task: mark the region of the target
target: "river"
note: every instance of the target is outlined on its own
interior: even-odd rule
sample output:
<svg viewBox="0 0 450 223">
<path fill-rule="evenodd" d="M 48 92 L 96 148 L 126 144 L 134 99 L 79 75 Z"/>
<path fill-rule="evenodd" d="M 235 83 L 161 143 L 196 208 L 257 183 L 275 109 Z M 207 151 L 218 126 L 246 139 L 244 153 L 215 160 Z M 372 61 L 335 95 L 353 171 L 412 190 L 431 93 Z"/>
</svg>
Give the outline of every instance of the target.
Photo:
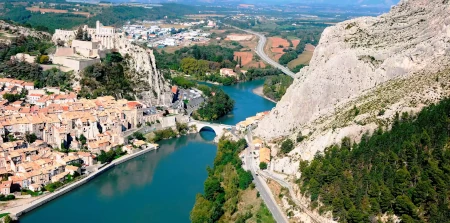
<svg viewBox="0 0 450 223">
<path fill-rule="evenodd" d="M 63 222 L 67 223 L 114 222 L 143 222 L 186 223 L 190 222 L 189 215 L 194 204 L 196 193 L 203 193 L 203 183 L 207 176 L 206 167 L 212 166 L 216 151 L 216 145 L 212 142 L 215 136 L 214 132 L 204 131 L 197 134 L 192 134 L 178 138 L 161 141 L 159 151 L 153 151 L 124 163 L 109 170 L 95 179 L 49 203 L 24 215 L 20 219 L 20 223 Z M 263 80 L 242 83 L 232 86 L 221 86 L 236 102 L 234 111 L 216 122 L 233 125 L 258 112 L 270 110 L 275 104 L 252 93 L 253 89 L 263 84 Z"/>
</svg>

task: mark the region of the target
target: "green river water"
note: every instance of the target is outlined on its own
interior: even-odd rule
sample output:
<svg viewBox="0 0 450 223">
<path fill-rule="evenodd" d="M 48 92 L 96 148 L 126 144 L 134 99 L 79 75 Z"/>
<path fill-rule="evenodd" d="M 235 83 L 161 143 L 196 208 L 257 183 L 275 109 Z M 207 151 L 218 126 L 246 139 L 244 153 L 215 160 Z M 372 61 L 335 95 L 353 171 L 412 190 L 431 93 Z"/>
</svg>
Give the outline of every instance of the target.
<svg viewBox="0 0 450 223">
<path fill-rule="evenodd" d="M 178 138 L 161 141 L 159 150 L 150 152 L 115 167 L 82 186 L 24 215 L 20 219 L 21 223 L 42 223 L 53 222 L 76 223 L 112 222 L 123 223 L 145 222 L 180 223 L 189 222 L 189 214 L 195 202 L 196 193 L 203 193 L 203 183 L 207 176 L 206 167 L 212 166 L 216 151 L 216 146 L 213 142 L 216 133 L 208 131 L 203 131 L 197 134 L 192 134 Z M 233 125 L 258 112 L 270 110 L 275 104 L 252 93 L 253 89 L 263 84 L 263 79 L 236 85 L 222 87 L 236 102 L 233 112 L 217 122 Z"/>
</svg>

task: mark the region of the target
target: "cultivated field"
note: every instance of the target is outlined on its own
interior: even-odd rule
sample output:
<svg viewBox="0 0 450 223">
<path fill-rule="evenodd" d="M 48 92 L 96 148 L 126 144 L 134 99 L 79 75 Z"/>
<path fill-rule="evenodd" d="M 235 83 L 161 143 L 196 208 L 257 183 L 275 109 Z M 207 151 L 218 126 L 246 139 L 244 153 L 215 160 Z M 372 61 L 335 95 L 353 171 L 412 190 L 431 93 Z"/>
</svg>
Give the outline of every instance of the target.
<svg viewBox="0 0 450 223">
<path fill-rule="evenodd" d="M 26 10 L 33 12 L 50 13 L 63 13 L 61 14 L 68 13 L 78 15 L 83 15 L 81 16 L 89 17 L 91 16 L 90 13 L 84 12 L 70 12 L 67 10 L 62 10 L 47 8 L 29 7 L 27 7 Z"/>
<path fill-rule="evenodd" d="M 297 66 L 298 65 L 302 64 L 304 65 L 308 65 L 312 57 L 313 53 L 313 52 L 308 51 L 304 51 L 303 53 L 299 55 L 297 59 L 293 60 L 292 61 L 288 63 L 288 67 L 291 69 Z"/>
<path fill-rule="evenodd" d="M 252 62 L 253 58 L 253 53 L 251 52 L 234 52 L 234 58 L 236 61 L 239 57 L 240 58 L 242 62 L 241 61 L 242 66 L 245 66 Z"/>
<path fill-rule="evenodd" d="M 284 54 L 285 54 L 284 50 L 286 50 L 290 48 L 295 49 L 300 42 L 300 40 L 291 38 L 288 39 L 292 42 L 292 48 L 290 45 L 289 41 L 280 37 L 269 37 L 264 50 L 265 50 L 266 54 L 272 59 L 279 62 L 279 58 Z M 306 60 L 302 57 L 302 62 Z"/>
<path fill-rule="evenodd" d="M 269 41 L 270 41 L 272 45 L 270 46 L 273 48 L 277 48 L 281 45 L 286 48 L 290 45 L 288 41 L 282 38 L 276 37 L 269 37 Z"/>
</svg>

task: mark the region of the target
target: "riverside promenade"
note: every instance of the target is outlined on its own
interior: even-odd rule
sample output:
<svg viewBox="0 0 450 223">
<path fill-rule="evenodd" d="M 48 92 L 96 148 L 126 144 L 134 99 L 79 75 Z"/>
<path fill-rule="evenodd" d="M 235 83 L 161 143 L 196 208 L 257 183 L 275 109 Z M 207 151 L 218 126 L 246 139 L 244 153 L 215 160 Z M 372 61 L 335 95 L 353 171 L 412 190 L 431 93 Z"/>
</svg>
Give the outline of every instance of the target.
<svg viewBox="0 0 450 223">
<path fill-rule="evenodd" d="M 129 160 L 153 150 L 158 150 L 158 145 L 153 147 L 147 148 L 134 153 L 123 156 L 115 160 L 108 164 L 101 167 L 97 171 L 93 172 L 81 179 L 57 190 L 52 193 L 45 194 L 35 200 L 34 200 L 29 203 L 17 206 L 3 210 L 2 213 L 10 213 L 10 216 L 14 219 L 18 219 L 20 216 L 53 200 L 64 194 L 69 192 L 88 182 L 101 174 L 114 167 Z"/>
</svg>

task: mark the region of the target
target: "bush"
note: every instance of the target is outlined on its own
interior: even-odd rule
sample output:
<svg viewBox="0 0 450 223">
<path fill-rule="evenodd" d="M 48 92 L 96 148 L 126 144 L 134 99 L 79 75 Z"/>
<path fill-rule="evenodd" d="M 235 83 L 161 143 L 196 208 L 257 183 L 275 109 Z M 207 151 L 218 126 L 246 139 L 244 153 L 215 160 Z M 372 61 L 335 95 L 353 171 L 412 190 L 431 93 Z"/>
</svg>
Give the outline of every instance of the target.
<svg viewBox="0 0 450 223">
<path fill-rule="evenodd" d="M 298 143 L 302 142 L 306 137 L 301 134 L 301 132 L 299 133 L 298 134 L 296 139 L 297 143 Z"/>
<path fill-rule="evenodd" d="M 291 61 L 297 58 L 298 56 L 298 55 L 295 51 L 291 51 L 289 52 L 288 52 L 284 54 L 280 57 L 279 62 L 280 64 L 285 65 L 289 63 Z"/>
<path fill-rule="evenodd" d="M 39 59 L 39 63 L 42 64 L 47 64 L 49 61 L 49 56 L 45 55 L 41 55 Z"/>
<path fill-rule="evenodd" d="M 267 169 L 268 165 L 268 164 L 264 162 L 260 162 L 259 167 L 262 171 L 263 170 Z"/>
<path fill-rule="evenodd" d="M 54 192 L 55 190 L 63 185 L 61 182 L 57 182 L 53 183 L 50 183 L 44 186 L 45 190 L 49 191 L 50 192 Z"/>
<path fill-rule="evenodd" d="M 0 201 L 5 201 L 14 200 L 15 198 L 15 196 L 13 195 L 8 195 L 6 196 L 2 194 L 0 196 Z"/>
<path fill-rule="evenodd" d="M 294 147 L 294 145 L 291 139 L 287 139 L 284 141 L 283 142 L 281 146 L 281 152 L 284 154 L 286 154 L 290 152 Z"/>
</svg>

